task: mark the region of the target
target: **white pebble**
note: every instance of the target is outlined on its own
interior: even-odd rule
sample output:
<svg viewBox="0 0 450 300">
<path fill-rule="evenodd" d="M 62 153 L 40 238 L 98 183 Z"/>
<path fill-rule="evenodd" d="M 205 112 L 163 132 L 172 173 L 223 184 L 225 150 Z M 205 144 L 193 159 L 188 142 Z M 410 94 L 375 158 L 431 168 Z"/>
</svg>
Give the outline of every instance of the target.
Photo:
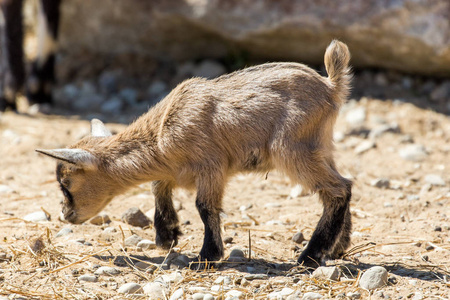
<svg viewBox="0 0 450 300">
<path fill-rule="evenodd" d="M 387 283 L 388 275 L 387 271 L 384 267 L 378 266 L 376 266 L 369 269 L 361 276 L 359 284 L 360 286 L 361 287 L 367 290 L 371 290 L 379 288 L 385 286 Z"/>
<path fill-rule="evenodd" d="M 174 300 L 181 299 L 183 297 L 184 293 L 184 292 L 183 288 L 178 288 L 180 289 L 175 290 L 169 299 L 170 300 Z"/>
<path fill-rule="evenodd" d="M 340 274 L 341 273 L 339 268 L 335 267 L 319 267 L 313 272 L 312 277 L 315 278 L 322 278 L 331 280 L 335 281 L 339 280 Z"/>
<path fill-rule="evenodd" d="M 111 222 L 111 221 L 110 217 L 106 214 L 103 214 L 96 216 L 91 219 L 90 222 L 91 224 L 96 225 L 101 225 L 106 224 Z"/>
<path fill-rule="evenodd" d="M 235 298 L 239 299 L 243 297 L 244 295 L 244 293 L 240 291 L 236 290 L 231 290 L 229 291 L 225 294 L 226 299 L 227 298 Z"/>
<path fill-rule="evenodd" d="M 192 298 L 194 299 L 192 300 L 203 300 L 205 295 L 204 293 L 197 293 L 193 294 Z"/>
<path fill-rule="evenodd" d="M 308 292 L 303 295 L 302 300 L 309 300 L 320 299 L 324 297 L 320 294 L 313 292 Z"/>
<path fill-rule="evenodd" d="M 139 247 L 145 250 L 149 250 L 157 248 L 156 247 L 156 243 L 154 241 L 150 241 L 150 240 L 145 239 L 138 242 L 137 247 Z"/>
<path fill-rule="evenodd" d="M 133 235 L 127 238 L 126 238 L 124 242 L 125 246 L 135 246 L 143 239 L 135 234 L 133 234 Z"/>
<path fill-rule="evenodd" d="M 417 162 L 423 161 L 428 155 L 423 145 L 416 144 L 412 144 L 405 147 L 399 150 L 399 155 L 405 160 Z"/>
<path fill-rule="evenodd" d="M 357 127 L 363 125 L 366 119 L 366 109 L 363 107 L 357 107 L 348 111 L 345 118 L 346 122 L 350 125 L 354 127 Z"/>
<path fill-rule="evenodd" d="M 424 179 L 426 183 L 427 183 L 434 186 L 445 186 L 446 184 L 446 183 L 442 177 L 438 175 L 434 174 L 428 174 L 430 175 L 426 175 Z"/>
<path fill-rule="evenodd" d="M 104 266 L 99 268 L 93 273 L 96 275 L 107 275 L 111 276 L 120 274 L 120 271 L 118 269 L 111 267 Z"/>
<path fill-rule="evenodd" d="M 144 294 L 149 296 L 149 299 L 166 299 L 167 292 L 166 288 L 162 283 L 158 282 L 151 282 L 146 284 L 143 288 Z"/>
<path fill-rule="evenodd" d="M 141 285 L 136 283 L 131 282 L 123 285 L 118 289 L 118 293 L 123 294 L 133 294 L 143 289 Z"/>
<path fill-rule="evenodd" d="M 36 222 L 46 222 L 50 220 L 50 218 L 45 212 L 41 211 L 36 211 L 38 212 L 31 213 L 27 215 L 23 218 L 25 221 Z"/>
<path fill-rule="evenodd" d="M 67 227 L 63 228 L 54 236 L 56 237 L 60 237 L 65 236 L 71 233 L 73 233 L 73 230 L 71 228 Z"/>
<path fill-rule="evenodd" d="M 369 150 L 376 147 L 376 143 L 374 141 L 370 140 L 365 140 L 356 146 L 356 147 L 354 151 L 357 154 L 361 154 L 368 151 Z"/>
</svg>

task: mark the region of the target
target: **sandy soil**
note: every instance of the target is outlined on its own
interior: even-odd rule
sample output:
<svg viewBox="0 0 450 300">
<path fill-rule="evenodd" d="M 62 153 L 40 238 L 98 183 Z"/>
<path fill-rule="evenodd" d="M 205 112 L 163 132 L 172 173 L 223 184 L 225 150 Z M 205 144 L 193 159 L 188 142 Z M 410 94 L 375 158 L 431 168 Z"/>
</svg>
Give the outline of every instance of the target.
<svg viewBox="0 0 450 300">
<path fill-rule="evenodd" d="M 237 176 L 230 182 L 224 201 L 224 237 L 233 237 L 232 243 L 226 246 L 226 256 L 233 246 L 248 250 L 249 230 L 252 243 L 252 261 L 244 264 L 224 264 L 217 270 L 199 273 L 188 270 L 180 270 L 184 280 L 170 286 L 168 295 L 180 287 L 184 288 L 184 298 L 189 298 L 201 286 L 219 298 L 226 292 L 211 292 L 210 288 L 219 275 L 232 277 L 230 287 L 243 292 L 246 299 L 264 299 L 272 292 L 288 287 L 298 291 L 300 296 L 309 291 L 317 292 L 327 298 L 347 297 L 351 293 L 359 293 L 362 299 L 446 299 L 450 298 L 450 205 L 449 175 L 450 123 L 448 116 L 419 108 L 407 103 L 363 99 L 345 106 L 337 123 L 336 157 L 341 173 L 355 181 L 352 204 L 353 226 L 352 248 L 346 260 L 328 261 L 329 265 L 338 265 L 342 272 L 341 280 L 335 282 L 313 279 L 308 274 L 296 268 L 295 262 L 302 245 L 296 245 L 290 238 L 300 230 L 308 240 L 321 214 L 321 207 L 316 195 L 290 197 L 292 184 L 283 176 L 271 171 L 268 176 L 250 175 Z M 129 226 L 121 221 L 121 216 L 128 208 L 136 206 L 146 213 L 153 207 L 153 197 L 150 192 L 150 184 L 143 185 L 117 198 L 103 210 L 113 219 L 109 225 L 69 225 L 58 220 L 62 196 L 55 179 L 55 162 L 33 151 L 37 148 L 59 148 L 71 143 L 88 133 L 89 123 L 81 118 L 37 115 L 33 116 L 4 113 L 0 118 L 0 294 L 16 299 L 41 298 L 123 298 L 116 289 L 127 282 L 136 282 L 142 285 L 171 270 L 159 269 L 153 272 L 141 272 L 126 263 L 131 256 L 158 264 L 168 253 L 160 249 L 146 250 L 123 246 L 123 240 L 134 233 L 146 239 L 154 240 L 155 234 L 153 228 L 143 229 Z M 184 234 L 176 250 L 191 255 L 199 252 L 203 237 L 203 227 L 194 205 L 195 194 L 178 189 L 175 198 L 183 204 L 179 214 Z M 389 272 L 389 284 L 371 293 L 358 287 L 358 275 L 374 265 L 384 266 Z M 79 281 L 77 276 L 93 273 L 98 266 L 116 266 L 122 273 L 111 277 L 101 276 L 93 283 Z M 427 153 L 422 161 L 407 161 L 400 156 L 401 149 L 413 143 L 425 146 Z M 361 106 L 366 110 L 366 121 L 357 126 L 345 120 L 348 112 Z M 23 220 L 26 215 L 44 209 L 51 217 L 51 221 L 39 223 L 27 222 Z M 239 285 L 239 279 L 253 272 L 268 274 L 268 279 L 250 281 L 248 285 Z M 398 124 L 398 128 L 381 134 L 375 138 L 366 136 L 384 124 Z M 373 181 L 382 178 L 389 180 L 389 187 L 378 188 Z M 60 237 L 54 237 L 63 227 L 70 227 L 74 233 Z M 436 175 L 445 181 L 445 185 L 436 185 L 428 175 Z M 126 125 L 110 123 L 109 127 L 117 132 L 123 130 Z M 358 153 L 365 142 L 372 148 Z M 114 227 L 117 232 L 105 233 L 105 227 Z"/>
</svg>

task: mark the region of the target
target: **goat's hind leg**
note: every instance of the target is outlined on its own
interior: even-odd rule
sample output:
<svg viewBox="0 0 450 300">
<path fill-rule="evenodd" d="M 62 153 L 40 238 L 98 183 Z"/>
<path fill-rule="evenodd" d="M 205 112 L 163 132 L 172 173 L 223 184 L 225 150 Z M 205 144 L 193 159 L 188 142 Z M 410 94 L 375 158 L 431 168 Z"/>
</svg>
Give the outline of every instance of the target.
<svg viewBox="0 0 450 300">
<path fill-rule="evenodd" d="M 351 181 L 342 177 L 335 169 L 333 159 L 324 157 L 320 151 L 302 151 L 300 155 L 298 150 L 292 152 L 291 158 L 296 159 L 297 166 L 290 165 L 286 168 L 292 178 L 313 191 L 317 191 L 323 206 L 323 213 L 309 242 L 307 248 L 303 251 L 298 260 L 298 263 L 310 267 L 316 267 L 320 265 L 325 258 L 336 258 L 343 253 L 350 243 L 351 219 L 349 209 L 351 194 Z"/>
<path fill-rule="evenodd" d="M 156 231 L 156 245 L 165 249 L 169 249 L 178 244 L 178 237 L 181 233 L 179 226 L 179 222 L 177 213 L 174 208 L 172 198 L 173 183 L 166 181 L 155 181 L 152 186 L 152 190 L 155 197 L 155 207 L 154 224 Z"/>
</svg>

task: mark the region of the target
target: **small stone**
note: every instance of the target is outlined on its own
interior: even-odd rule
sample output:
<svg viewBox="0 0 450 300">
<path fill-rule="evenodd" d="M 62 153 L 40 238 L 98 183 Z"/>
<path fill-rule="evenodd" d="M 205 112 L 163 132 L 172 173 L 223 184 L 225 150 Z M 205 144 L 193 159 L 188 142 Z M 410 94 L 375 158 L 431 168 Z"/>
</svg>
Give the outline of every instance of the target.
<svg viewBox="0 0 450 300">
<path fill-rule="evenodd" d="M 304 236 L 302 232 L 298 232 L 292 237 L 292 241 L 298 244 L 301 244 L 304 240 L 305 242 L 305 240 Z"/>
<path fill-rule="evenodd" d="M 6 185 L 0 184 L 0 194 L 7 194 L 15 192 L 13 191 L 15 190 L 10 187 Z"/>
<path fill-rule="evenodd" d="M 366 119 L 366 109 L 363 107 L 357 107 L 348 111 L 345 118 L 346 122 L 353 127 L 358 127 L 363 125 Z"/>
<path fill-rule="evenodd" d="M 313 272 L 312 277 L 315 278 L 322 278 L 335 281 L 338 281 L 340 277 L 340 269 L 336 267 L 319 267 Z"/>
<path fill-rule="evenodd" d="M 231 290 L 229 291 L 225 294 L 226 298 L 236 298 L 240 299 L 241 298 L 244 296 L 244 293 L 240 291 L 236 290 Z"/>
<path fill-rule="evenodd" d="M 291 190 L 289 196 L 290 199 L 294 199 L 298 197 L 306 196 L 308 194 L 306 190 L 300 185 L 295 185 Z"/>
<path fill-rule="evenodd" d="M 386 178 L 379 178 L 372 181 L 371 182 L 371 186 L 373 186 L 379 188 L 383 188 L 388 189 L 390 186 L 390 180 Z"/>
<path fill-rule="evenodd" d="M 143 288 L 144 294 L 149 296 L 149 299 L 155 299 L 153 300 L 162 299 L 166 299 L 166 296 L 168 292 L 165 286 L 162 284 L 158 282 L 151 282 L 146 284 Z"/>
<path fill-rule="evenodd" d="M 111 94 L 116 92 L 117 90 L 117 86 L 118 78 L 120 74 L 120 72 L 116 71 L 111 71 L 107 70 L 107 71 L 102 72 L 99 78 L 98 82 L 100 89 L 102 93 Z"/>
<path fill-rule="evenodd" d="M 245 275 L 244 278 L 249 281 L 254 280 L 265 280 L 269 277 L 268 276 L 267 274 L 247 274 L 249 275 Z"/>
<path fill-rule="evenodd" d="M 423 145 L 415 144 L 411 144 L 413 145 L 408 145 L 399 150 L 399 153 L 400 157 L 404 159 L 404 160 L 418 162 L 422 161 L 427 158 L 428 155 Z"/>
<path fill-rule="evenodd" d="M 110 223 L 111 221 L 110 217 L 106 214 L 102 214 L 97 216 L 96 216 L 91 219 L 90 222 L 91 224 L 96 225 L 101 225 Z"/>
<path fill-rule="evenodd" d="M 147 94 L 152 97 L 159 97 L 164 94 L 165 94 L 168 89 L 167 84 L 164 82 L 160 80 L 155 80 L 157 81 L 152 82 L 147 90 Z"/>
<path fill-rule="evenodd" d="M 422 292 L 415 292 L 413 298 L 412 296 L 412 300 L 420 300 L 424 299 L 424 296 Z"/>
<path fill-rule="evenodd" d="M 137 247 L 139 247 L 145 250 L 157 249 L 156 248 L 156 243 L 154 241 L 146 240 L 148 239 L 144 239 L 139 242 L 138 241 Z"/>
<path fill-rule="evenodd" d="M 345 134 L 343 132 L 339 131 L 335 131 L 333 135 L 333 138 L 334 142 L 339 143 L 343 141 L 344 141 L 345 137 Z"/>
<path fill-rule="evenodd" d="M 445 186 L 446 184 L 444 180 L 443 180 L 441 176 L 434 174 L 428 174 L 430 175 L 426 175 L 424 179 L 426 183 L 427 183 L 434 186 Z"/>
<path fill-rule="evenodd" d="M 433 245 L 429 244 L 428 243 L 425 247 L 426 250 L 429 251 L 436 249 L 435 248 Z"/>
<path fill-rule="evenodd" d="M 193 76 L 197 77 L 214 78 L 226 73 L 226 71 L 225 67 L 221 64 L 217 62 L 212 60 L 207 59 L 203 61 L 193 70 Z"/>
<path fill-rule="evenodd" d="M 105 233 L 109 233 L 109 234 L 117 232 L 116 228 L 112 227 L 106 227 L 104 230 Z"/>
<path fill-rule="evenodd" d="M 441 232 L 442 232 L 442 227 L 438 226 L 437 225 L 434 229 L 434 231 Z"/>
<path fill-rule="evenodd" d="M 89 112 L 96 111 L 101 106 L 105 99 L 100 95 L 94 94 L 90 95 L 86 95 L 84 94 L 71 103 L 72 108 L 73 108 L 78 111 L 84 111 Z"/>
<path fill-rule="evenodd" d="M 370 140 L 366 140 L 362 142 L 357 146 L 356 147 L 354 151 L 357 154 L 361 154 L 368 151 L 369 150 L 376 147 L 376 143 L 374 141 Z"/>
<path fill-rule="evenodd" d="M 50 216 L 49 216 L 43 211 L 36 211 L 38 212 L 31 213 L 27 215 L 23 218 L 25 221 L 34 222 L 46 222 L 50 220 Z"/>
<path fill-rule="evenodd" d="M 175 290 L 170 297 L 169 300 L 175 300 L 183 298 L 184 292 L 183 288 L 178 288 L 180 289 Z"/>
<path fill-rule="evenodd" d="M 389 202 L 386 202 L 382 205 L 387 208 L 393 207 L 393 204 Z"/>
<path fill-rule="evenodd" d="M 285 288 L 282 289 L 280 295 L 281 293 L 281 295 L 283 298 L 288 296 L 294 293 L 296 291 L 290 288 L 285 287 Z"/>
<path fill-rule="evenodd" d="M 120 271 L 117 269 L 112 267 L 102 266 L 104 267 L 100 267 L 93 273 L 96 275 L 105 275 L 112 276 L 120 274 Z"/>
<path fill-rule="evenodd" d="M 140 241 L 143 239 L 135 234 L 133 234 L 133 235 L 125 239 L 124 244 L 126 246 L 137 246 Z"/>
<path fill-rule="evenodd" d="M 203 300 L 205 295 L 204 293 L 194 293 L 192 297 L 193 299 L 194 300 Z"/>
<path fill-rule="evenodd" d="M 176 212 L 178 212 L 183 209 L 182 203 L 179 201 L 175 200 L 174 202 L 173 200 L 173 205 Z"/>
<path fill-rule="evenodd" d="M 219 276 L 214 282 L 215 284 L 220 285 L 228 285 L 232 282 L 231 281 L 230 277 L 226 276 Z"/>
<path fill-rule="evenodd" d="M 78 278 L 79 281 L 93 282 L 97 282 L 98 280 L 99 279 L 95 276 L 91 275 L 83 275 L 79 277 Z"/>
<path fill-rule="evenodd" d="M 379 266 L 376 266 L 369 269 L 361 276 L 359 284 L 360 286 L 361 287 L 367 290 L 371 290 L 383 287 L 387 284 L 388 276 L 387 270 L 383 267 Z"/>
<path fill-rule="evenodd" d="M 225 244 L 228 244 L 233 242 L 233 237 L 229 236 L 227 237 L 225 237 L 223 241 Z"/>
<path fill-rule="evenodd" d="M 361 298 L 361 294 L 357 292 L 349 292 L 348 294 L 347 292 L 347 297 L 349 297 L 351 299 L 359 299 Z"/>
<path fill-rule="evenodd" d="M 71 228 L 67 227 L 64 227 L 66 228 L 62 228 L 55 236 L 56 237 L 60 237 L 65 236 L 74 232 L 73 231 Z"/>
<path fill-rule="evenodd" d="M 142 286 L 141 285 L 136 283 L 131 282 L 123 285 L 118 289 L 118 293 L 123 294 L 133 294 L 137 292 L 142 290 Z"/>
<path fill-rule="evenodd" d="M 282 206 L 280 203 L 267 203 L 263 206 L 266 208 L 278 208 Z"/>
<path fill-rule="evenodd" d="M 373 139 L 377 138 L 381 136 L 385 133 L 388 132 L 399 133 L 400 131 L 399 125 L 397 124 L 393 124 L 387 125 L 389 124 L 384 124 L 374 128 L 370 131 L 368 138 Z"/>
<path fill-rule="evenodd" d="M 214 296 L 211 294 L 208 293 L 204 295 L 203 300 L 214 300 Z"/>
<path fill-rule="evenodd" d="M 181 282 L 184 279 L 182 274 L 178 271 L 176 271 L 169 274 L 163 275 L 159 277 L 163 282 L 167 284 L 174 283 L 176 284 Z"/>
<path fill-rule="evenodd" d="M 237 248 L 233 248 L 230 253 L 230 257 L 239 257 L 244 258 L 245 256 L 244 252 L 241 249 Z"/>
<path fill-rule="evenodd" d="M 140 209 L 136 207 L 133 207 L 129 209 L 122 215 L 122 220 L 126 223 L 130 225 L 145 228 L 143 227 L 149 226 L 151 222 L 150 220 Z"/>
<path fill-rule="evenodd" d="M 303 295 L 302 300 L 309 300 L 320 299 L 324 297 L 321 294 L 313 292 L 308 292 Z"/>
</svg>

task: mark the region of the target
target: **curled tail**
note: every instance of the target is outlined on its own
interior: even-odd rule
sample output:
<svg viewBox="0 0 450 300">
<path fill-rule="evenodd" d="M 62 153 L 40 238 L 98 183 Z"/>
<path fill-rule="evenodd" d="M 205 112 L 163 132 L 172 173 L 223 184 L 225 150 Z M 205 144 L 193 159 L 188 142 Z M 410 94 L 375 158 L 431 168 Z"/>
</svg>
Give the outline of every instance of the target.
<svg viewBox="0 0 450 300">
<path fill-rule="evenodd" d="M 326 70 L 328 74 L 328 78 L 331 82 L 334 88 L 335 93 L 337 101 L 341 104 L 346 100 L 349 94 L 350 88 L 350 83 L 352 76 L 350 67 L 348 66 L 350 58 L 350 53 L 348 49 L 347 45 L 337 40 L 333 40 L 327 48 L 325 54 L 324 59 Z"/>
</svg>

